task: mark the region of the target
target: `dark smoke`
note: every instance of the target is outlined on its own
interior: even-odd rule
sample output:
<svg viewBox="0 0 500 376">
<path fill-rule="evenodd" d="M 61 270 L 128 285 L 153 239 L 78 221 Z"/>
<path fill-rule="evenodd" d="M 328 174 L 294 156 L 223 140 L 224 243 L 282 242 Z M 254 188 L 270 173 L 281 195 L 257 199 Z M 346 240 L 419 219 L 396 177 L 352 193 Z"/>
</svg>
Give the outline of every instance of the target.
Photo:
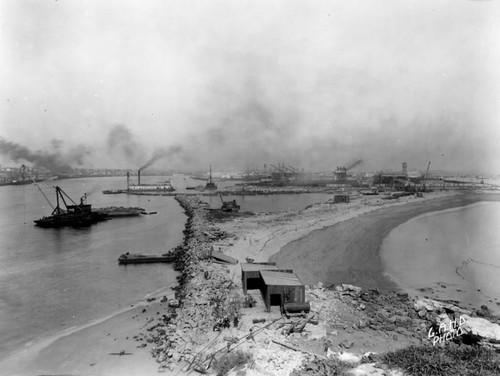
<svg viewBox="0 0 500 376">
<path fill-rule="evenodd" d="M 167 148 L 162 148 L 156 149 L 152 156 L 145 164 L 141 166 L 139 170 L 141 171 L 141 170 L 145 169 L 153 164 L 157 161 L 161 159 L 169 157 L 173 157 L 174 155 L 179 154 L 183 152 L 183 148 L 179 145 L 175 145 Z"/>
<path fill-rule="evenodd" d="M 128 127 L 122 124 L 118 124 L 113 127 L 109 133 L 107 139 L 107 146 L 109 151 L 116 154 L 120 158 L 124 159 L 130 163 L 137 164 L 139 160 L 144 160 L 144 148 L 136 139 Z"/>
<path fill-rule="evenodd" d="M 90 147 L 82 145 L 78 145 L 70 150 L 66 155 L 59 151 L 62 141 L 58 140 L 52 140 L 51 145 L 55 152 L 41 151 L 33 151 L 26 147 L 10 141 L 0 138 L 0 153 L 7 156 L 15 162 L 26 161 L 32 163 L 34 167 L 41 167 L 53 171 L 68 170 L 72 168 L 71 164 L 75 164 L 80 166 L 84 164 L 86 158 L 92 154 L 92 150 Z"/>
<path fill-rule="evenodd" d="M 10 141 L 0 138 L 0 153 L 11 158 L 14 162 L 25 161 L 32 163 L 36 167 L 43 167 L 54 171 L 72 168 L 67 163 L 63 162 L 60 153 L 52 153 L 41 151 L 32 151 L 26 147 Z"/>
</svg>

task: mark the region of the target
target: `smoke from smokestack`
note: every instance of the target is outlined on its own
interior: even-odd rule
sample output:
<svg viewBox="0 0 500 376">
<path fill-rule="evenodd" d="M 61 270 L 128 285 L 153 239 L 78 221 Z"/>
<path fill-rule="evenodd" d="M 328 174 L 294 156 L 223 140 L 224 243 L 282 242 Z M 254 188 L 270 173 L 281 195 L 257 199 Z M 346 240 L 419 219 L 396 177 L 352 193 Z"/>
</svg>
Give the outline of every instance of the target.
<svg viewBox="0 0 500 376">
<path fill-rule="evenodd" d="M 184 150 L 183 149 L 180 145 L 176 145 L 166 148 L 164 148 L 156 149 L 151 158 L 144 164 L 139 168 L 139 171 L 143 170 L 148 167 L 150 166 L 160 159 L 173 156 L 176 154 L 180 153 Z"/>
<path fill-rule="evenodd" d="M 107 149 L 121 159 L 125 159 L 128 163 L 137 164 L 139 160 L 144 159 L 144 148 L 132 133 L 128 127 L 122 124 L 120 124 L 113 127 L 108 134 L 106 143 Z"/>
<path fill-rule="evenodd" d="M 63 142 L 59 140 L 52 140 L 52 146 L 56 145 L 56 152 L 38 151 L 33 151 L 24 146 L 18 144 L 4 139 L 0 137 L 0 153 L 12 159 L 14 162 L 25 161 L 32 163 L 36 167 L 42 167 L 53 171 L 71 169 L 70 163 L 74 163 L 78 165 L 82 165 L 85 158 L 91 154 L 91 148 L 82 145 L 78 145 L 72 149 L 69 153 L 63 154 L 59 149 Z"/>
</svg>

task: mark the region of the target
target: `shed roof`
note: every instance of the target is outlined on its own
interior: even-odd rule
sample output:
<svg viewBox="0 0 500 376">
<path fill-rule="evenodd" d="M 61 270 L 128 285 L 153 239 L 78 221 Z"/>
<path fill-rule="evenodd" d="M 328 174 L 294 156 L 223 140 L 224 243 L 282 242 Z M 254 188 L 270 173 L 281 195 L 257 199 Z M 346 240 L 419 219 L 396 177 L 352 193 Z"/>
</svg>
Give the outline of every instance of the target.
<svg viewBox="0 0 500 376">
<path fill-rule="evenodd" d="M 294 273 L 281 272 L 268 270 L 261 270 L 260 273 L 266 285 L 292 286 L 303 286 L 303 283 L 299 279 Z"/>
<path fill-rule="evenodd" d="M 264 270 L 276 270 L 279 268 L 275 265 L 262 264 L 244 263 L 242 263 L 241 266 L 243 272 L 259 271 Z"/>
</svg>

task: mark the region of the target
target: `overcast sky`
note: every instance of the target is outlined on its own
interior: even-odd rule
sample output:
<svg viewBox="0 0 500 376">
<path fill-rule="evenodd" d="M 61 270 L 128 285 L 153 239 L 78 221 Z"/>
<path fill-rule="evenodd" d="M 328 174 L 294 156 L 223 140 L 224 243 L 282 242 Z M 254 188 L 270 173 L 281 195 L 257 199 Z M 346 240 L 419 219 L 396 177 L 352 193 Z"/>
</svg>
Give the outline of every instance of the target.
<svg viewBox="0 0 500 376">
<path fill-rule="evenodd" d="M 0 0 L 0 165 L 43 163 L 56 160 L 74 167 L 138 168 L 154 158 L 154 168 L 207 168 L 210 162 L 215 170 L 252 168 L 281 162 L 316 171 L 332 170 L 361 157 L 365 162 L 362 170 L 399 169 L 405 160 L 410 170 L 424 170 L 430 160 L 434 169 L 500 171 L 500 1 L 426 0 L 233 1 L 95 0 Z"/>
</svg>

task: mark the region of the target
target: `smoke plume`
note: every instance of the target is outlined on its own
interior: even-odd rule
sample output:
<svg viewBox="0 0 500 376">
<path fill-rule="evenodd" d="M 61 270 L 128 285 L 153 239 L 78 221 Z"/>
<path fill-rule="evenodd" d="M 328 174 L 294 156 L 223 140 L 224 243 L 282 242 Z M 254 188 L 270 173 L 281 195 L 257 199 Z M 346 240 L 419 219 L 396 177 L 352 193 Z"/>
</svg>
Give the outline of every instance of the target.
<svg viewBox="0 0 500 376">
<path fill-rule="evenodd" d="M 139 170 L 141 170 L 145 169 L 153 164 L 157 161 L 164 158 L 171 157 L 182 152 L 183 148 L 179 145 L 175 145 L 167 148 L 160 148 L 155 150 L 152 157 L 144 164 L 141 166 Z"/>
<path fill-rule="evenodd" d="M 83 164 L 85 157 L 91 153 L 91 148 L 83 146 L 78 146 L 71 151 L 69 155 L 64 155 L 56 148 L 57 152 L 40 151 L 42 150 L 33 151 L 22 145 L 0 138 L 0 153 L 12 159 L 14 162 L 25 161 L 32 163 L 34 167 L 42 167 L 52 171 L 71 169 L 71 163 L 75 163 L 79 165 Z M 60 146 L 62 142 L 55 142 Z"/>
<path fill-rule="evenodd" d="M 128 163 L 137 164 L 139 160 L 144 160 L 144 148 L 132 133 L 128 127 L 122 124 L 118 124 L 113 127 L 108 134 L 106 143 L 109 152 L 122 159 L 125 159 Z"/>
</svg>

